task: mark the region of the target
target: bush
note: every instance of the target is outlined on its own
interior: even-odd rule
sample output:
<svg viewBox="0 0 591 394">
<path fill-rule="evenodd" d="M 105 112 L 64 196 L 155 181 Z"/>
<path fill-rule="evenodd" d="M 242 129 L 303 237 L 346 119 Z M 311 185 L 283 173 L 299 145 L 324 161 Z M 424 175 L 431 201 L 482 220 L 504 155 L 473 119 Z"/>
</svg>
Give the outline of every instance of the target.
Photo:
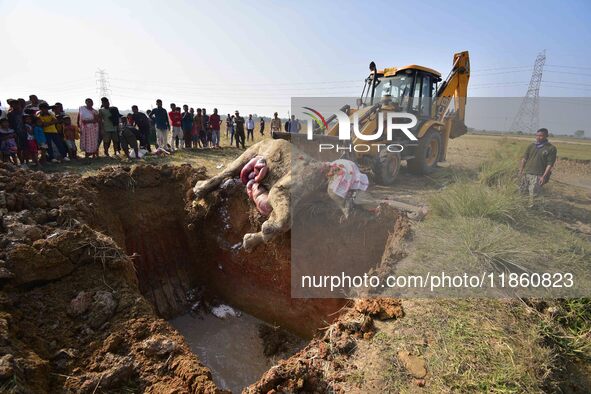
<svg viewBox="0 0 591 394">
<path fill-rule="evenodd" d="M 518 168 L 521 155 L 520 149 L 520 145 L 506 141 L 501 142 L 501 148 L 495 151 L 493 157 L 485 162 L 481 165 L 478 178 L 481 183 L 490 186 L 507 186 L 512 184 L 516 184 L 518 177 Z"/>
<path fill-rule="evenodd" d="M 516 187 L 513 185 L 498 187 L 489 187 L 484 184 L 460 181 L 432 197 L 429 202 L 433 215 L 445 218 L 461 217 L 476 218 L 486 218 L 505 223 L 518 221 L 526 215 L 525 201 L 524 197 L 520 195 Z"/>
</svg>

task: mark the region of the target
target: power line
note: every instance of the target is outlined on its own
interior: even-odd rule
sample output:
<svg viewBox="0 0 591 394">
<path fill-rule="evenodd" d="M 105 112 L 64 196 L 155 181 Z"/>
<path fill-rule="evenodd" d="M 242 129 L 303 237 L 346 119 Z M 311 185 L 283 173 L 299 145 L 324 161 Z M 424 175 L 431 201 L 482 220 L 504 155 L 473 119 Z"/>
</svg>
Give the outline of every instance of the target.
<svg viewBox="0 0 591 394">
<path fill-rule="evenodd" d="M 176 92 L 180 91 L 197 92 L 228 92 L 232 93 L 249 92 L 254 92 L 271 93 L 279 91 L 293 92 L 296 91 L 331 91 L 348 89 L 350 90 L 356 88 L 359 90 L 359 85 L 344 85 L 342 86 L 326 87 L 286 88 L 268 89 L 264 90 L 251 88 L 247 89 L 217 88 L 208 89 L 187 87 L 160 87 L 157 89 L 166 90 L 173 90 Z M 118 85 L 114 88 L 135 91 L 151 91 L 155 90 L 146 86 L 138 87 L 120 86 Z"/>
<path fill-rule="evenodd" d="M 564 74 L 582 76 L 591 76 L 591 74 L 589 74 L 577 72 L 559 71 L 555 70 L 546 70 L 546 72 L 560 74 Z"/>
<path fill-rule="evenodd" d="M 558 65 L 545 65 L 548 67 L 563 68 L 580 69 L 591 70 L 591 67 L 587 66 L 576 66 Z"/>
<path fill-rule="evenodd" d="M 575 82 L 559 81 L 549 81 L 543 80 L 542 82 L 546 83 L 559 84 L 569 85 L 584 86 L 591 86 L 591 84 Z"/>
<path fill-rule="evenodd" d="M 179 82 L 144 80 L 138 80 L 123 78 L 110 78 L 105 70 L 99 69 L 95 74 L 96 89 L 101 96 L 110 97 L 112 94 L 111 87 L 122 93 L 114 96 L 142 100 L 142 96 L 150 96 L 150 101 L 157 96 L 178 97 L 174 100 L 200 101 L 206 99 L 225 98 L 234 103 L 218 103 L 208 102 L 202 104 L 270 106 L 274 104 L 260 104 L 261 99 L 280 100 L 291 96 L 316 94 L 325 97 L 344 97 L 355 96 L 361 88 L 364 79 L 312 81 L 314 82 L 220 83 Z M 46 89 L 55 89 L 60 94 L 72 96 L 85 90 L 83 82 L 91 80 L 89 79 L 65 81 L 46 85 Z M 505 74 L 518 74 L 531 70 L 532 66 L 511 66 L 509 67 L 498 67 L 480 68 L 471 74 L 475 77 Z M 550 66 L 551 70 L 543 70 L 555 74 L 568 74 L 582 76 L 591 76 L 583 70 L 591 70 L 591 67 L 560 65 L 544 65 L 543 68 Z M 590 84 L 565 81 L 541 81 L 541 75 L 538 84 L 544 83 L 544 87 L 579 90 L 590 90 L 584 88 Z M 471 84 L 469 89 L 477 89 L 514 87 L 527 84 L 527 82 L 515 81 L 506 82 L 490 82 Z M 535 98 L 529 96 L 536 73 L 535 67 L 524 102 Z M 238 103 L 242 99 L 248 102 L 254 102 L 258 104 Z M 114 86 L 110 85 L 110 80 L 120 81 Z M 539 85 L 537 89 L 539 94 Z"/>
<path fill-rule="evenodd" d="M 545 87 L 556 88 L 567 89 L 572 90 L 591 91 L 591 88 L 579 88 L 567 86 L 554 85 L 550 84 L 551 85 L 546 84 L 544 85 Z"/>
<path fill-rule="evenodd" d="M 263 107 L 267 107 L 282 106 L 289 107 L 289 104 L 285 105 L 277 104 L 276 102 L 272 103 L 264 104 L 239 103 L 234 102 L 234 103 L 207 102 L 201 102 L 200 100 L 199 105 L 231 105 L 244 106 Z M 142 97 L 125 95 L 126 94 L 115 94 L 116 98 L 117 97 L 129 98 L 138 100 L 151 100 L 151 98 Z M 190 99 L 185 101 L 191 101 Z M 197 101 L 196 99 L 192 101 Z M 181 102 L 184 100 L 180 100 Z"/>
<path fill-rule="evenodd" d="M 520 73 L 527 72 L 531 70 L 531 67 L 526 68 L 528 69 L 518 70 L 503 71 L 497 72 L 483 72 L 483 73 L 476 71 L 478 72 L 471 72 L 470 76 L 493 75 L 509 74 L 516 73 Z"/>
<path fill-rule="evenodd" d="M 230 85 L 227 83 L 198 83 L 176 82 L 150 81 L 142 80 L 137 80 L 122 78 L 110 78 L 113 80 L 127 82 L 131 82 L 145 85 L 148 84 L 161 84 L 169 86 L 171 85 L 178 85 L 190 87 L 190 86 L 207 87 L 229 86 L 233 87 L 240 86 L 251 86 L 255 87 L 268 86 L 272 87 L 277 86 L 310 86 L 343 83 L 358 83 L 363 81 L 362 79 L 352 80 L 319 81 L 315 82 L 287 83 L 231 83 Z"/>
</svg>

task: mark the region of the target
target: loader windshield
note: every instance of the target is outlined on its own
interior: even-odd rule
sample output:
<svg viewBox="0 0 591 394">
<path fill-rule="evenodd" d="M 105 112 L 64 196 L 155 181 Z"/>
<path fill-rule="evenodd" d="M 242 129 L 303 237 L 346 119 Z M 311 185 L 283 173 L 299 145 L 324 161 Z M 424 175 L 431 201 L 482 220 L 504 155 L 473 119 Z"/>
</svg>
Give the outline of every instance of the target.
<svg viewBox="0 0 591 394">
<path fill-rule="evenodd" d="M 401 74 L 392 77 L 382 78 L 380 85 L 377 86 L 376 97 L 383 98 L 390 95 L 392 102 L 398 104 L 403 108 L 407 105 L 411 91 L 414 74 L 412 75 Z"/>
</svg>

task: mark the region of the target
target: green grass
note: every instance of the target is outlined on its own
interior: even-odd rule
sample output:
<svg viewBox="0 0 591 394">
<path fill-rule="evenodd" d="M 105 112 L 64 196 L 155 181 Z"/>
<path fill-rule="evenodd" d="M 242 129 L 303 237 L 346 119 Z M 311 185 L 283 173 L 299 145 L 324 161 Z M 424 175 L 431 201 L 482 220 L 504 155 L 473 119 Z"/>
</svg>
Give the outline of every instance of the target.
<svg viewBox="0 0 591 394">
<path fill-rule="evenodd" d="M 408 351 L 424 359 L 428 372 L 424 392 L 433 393 L 450 392 L 473 393 L 507 393 L 540 392 L 548 389 L 546 383 L 550 375 L 553 358 L 551 351 L 541 345 L 542 339 L 531 319 L 527 317 L 525 307 L 515 302 L 511 303 L 503 300 L 435 299 L 409 301 L 405 308 L 408 312 L 407 316 L 388 326 L 378 326 L 382 331 L 371 340 L 385 360 L 383 379 L 387 386 L 384 391 L 401 393 L 416 392 L 416 388 L 408 374 L 398 362 L 396 355 L 399 350 Z"/>
<path fill-rule="evenodd" d="M 587 363 L 591 362 L 591 299 L 587 298 L 574 298 L 570 299 L 557 300 L 553 303 L 552 314 L 549 316 L 542 316 L 541 331 L 545 337 L 549 339 L 560 351 L 563 357 L 578 359 Z"/>
<path fill-rule="evenodd" d="M 428 219 L 416 226 L 415 254 L 418 261 L 429 261 L 429 268 L 456 271 L 468 270 L 481 271 L 502 271 L 506 269 L 519 272 L 572 272 L 581 283 L 577 289 L 583 289 L 582 285 L 590 280 L 588 263 L 591 259 L 591 242 L 575 234 L 559 222 L 553 221 L 543 210 L 541 201 L 535 208 L 527 208 L 527 198 L 519 193 L 514 163 L 518 150 L 504 141 L 499 150 L 491 155 L 491 159 L 481 165 L 477 180 L 460 179 L 429 198 L 430 213 Z"/>
<path fill-rule="evenodd" d="M 557 148 L 558 154 L 559 159 L 579 160 L 586 161 L 591 161 L 591 143 L 570 143 L 556 142 L 555 144 Z"/>
<path fill-rule="evenodd" d="M 550 137 L 549 141 L 557 147 L 557 154 L 558 158 L 563 159 L 591 161 L 591 141 L 587 140 L 580 140 L 572 138 Z M 516 147 L 521 155 L 527 146 L 535 140 L 534 136 L 522 136 L 500 135 L 468 135 L 461 138 L 468 140 L 474 140 L 475 143 L 486 144 L 489 142 L 495 143 L 499 141 L 503 141 Z"/>
<path fill-rule="evenodd" d="M 499 147 L 492 153 L 492 158 L 486 161 L 479 166 L 479 171 L 478 178 L 479 182 L 487 186 L 494 187 L 503 187 L 516 184 L 518 179 L 518 167 L 522 152 L 522 147 L 513 141 L 505 139 L 499 142 Z"/>
<path fill-rule="evenodd" d="M 540 255 L 520 233 L 508 225 L 485 218 L 456 217 L 447 219 L 434 219 L 426 221 L 417 227 L 416 232 L 415 257 L 420 261 L 429 263 L 428 268 L 434 272 L 465 273 L 478 274 L 484 272 L 502 272 L 507 269 L 525 271 L 531 270 L 539 259 Z"/>
<path fill-rule="evenodd" d="M 440 192 L 431 196 L 429 203 L 432 214 L 436 217 L 449 219 L 459 217 L 488 219 L 504 223 L 515 223 L 522 220 L 526 214 L 526 199 L 518 192 L 518 175 L 519 147 L 508 140 L 502 140 L 498 148 L 492 152 L 490 159 L 483 162 L 479 167 L 476 182 L 470 178 L 459 178 Z"/>
<path fill-rule="evenodd" d="M 520 151 L 527 143 L 504 138 L 497 151 L 491 151 L 490 158 L 481 163 L 477 177 L 457 179 L 430 199 L 431 214 L 416 226 L 409 260 L 415 262 L 409 266 L 398 267 L 397 274 L 415 273 L 423 267 L 433 272 L 444 270 L 451 274 L 506 269 L 539 272 L 572 272 L 580 282 L 578 290 L 589 290 L 589 263 L 591 259 L 591 243 L 589 239 L 573 232 L 548 212 L 544 212 L 545 202 L 541 201 L 535 209 L 528 209 L 517 187 L 517 167 Z M 587 298 L 556 299 L 558 292 L 545 292 L 546 301 L 551 307 L 541 313 L 517 301 L 507 302 L 495 299 L 432 301 L 437 306 L 425 313 L 430 322 L 414 322 L 422 330 L 432 333 L 435 339 L 428 348 L 414 347 L 413 351 L 424 355 L 432 374 L 430 392 L 497 392 L 501 393 L 557 391 L 565 365 L 571 362 L 591 363 L 591 300 Z M 405 386 L 395 382 L 402 379 L 399 370 L 392 368 L 387 372 L 394 391 L 406 392 Z M 403 346 L 404 338 L 382 336 L 374 339 L 385 346 Z M 590 145 L 564 144 L 563 155 L 573 151 L 585 156 Z M 406 324 L 406 317 L 396 324 Z M 400 326 L 397 332 L 406 332 Z M 484 318 L 477 316 L 478 309 Z"/>
<path fill-rule="evenodd" d="M 429 205 L 434 216 L 442 218 L 467 217 L 472 218 L 485 218 L 501 222 L 515 222 L 519 220 L 524 216 L 526 207 L 524 197 L 518 194 L 516 185 L 511 185 L 492 188 L 482 184 L 466 181 L 459 181 L 433 196 L 429 200 Z"/>
</svg>

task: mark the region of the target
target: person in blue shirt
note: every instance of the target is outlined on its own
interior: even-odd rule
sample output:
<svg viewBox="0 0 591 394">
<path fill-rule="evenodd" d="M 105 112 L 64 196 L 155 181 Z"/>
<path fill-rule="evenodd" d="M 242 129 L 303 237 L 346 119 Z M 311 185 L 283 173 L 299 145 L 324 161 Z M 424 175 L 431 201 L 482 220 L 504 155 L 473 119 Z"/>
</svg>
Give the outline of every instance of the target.
<svg viewBox="0 0 591 394">
<path fill-rule="evenodd" d="M 162 107 L 162 100 L 159 99 L 155 101 L 157 107 L 152 110 L 150 114 L 150 118 L 154 121 L 156 129 L 157 141 L 157 147 L 165 149 L 167 144 L 168 138 L 168 133 L 170 129 L 170 124 L 167 111 Z"/>
</svg>

